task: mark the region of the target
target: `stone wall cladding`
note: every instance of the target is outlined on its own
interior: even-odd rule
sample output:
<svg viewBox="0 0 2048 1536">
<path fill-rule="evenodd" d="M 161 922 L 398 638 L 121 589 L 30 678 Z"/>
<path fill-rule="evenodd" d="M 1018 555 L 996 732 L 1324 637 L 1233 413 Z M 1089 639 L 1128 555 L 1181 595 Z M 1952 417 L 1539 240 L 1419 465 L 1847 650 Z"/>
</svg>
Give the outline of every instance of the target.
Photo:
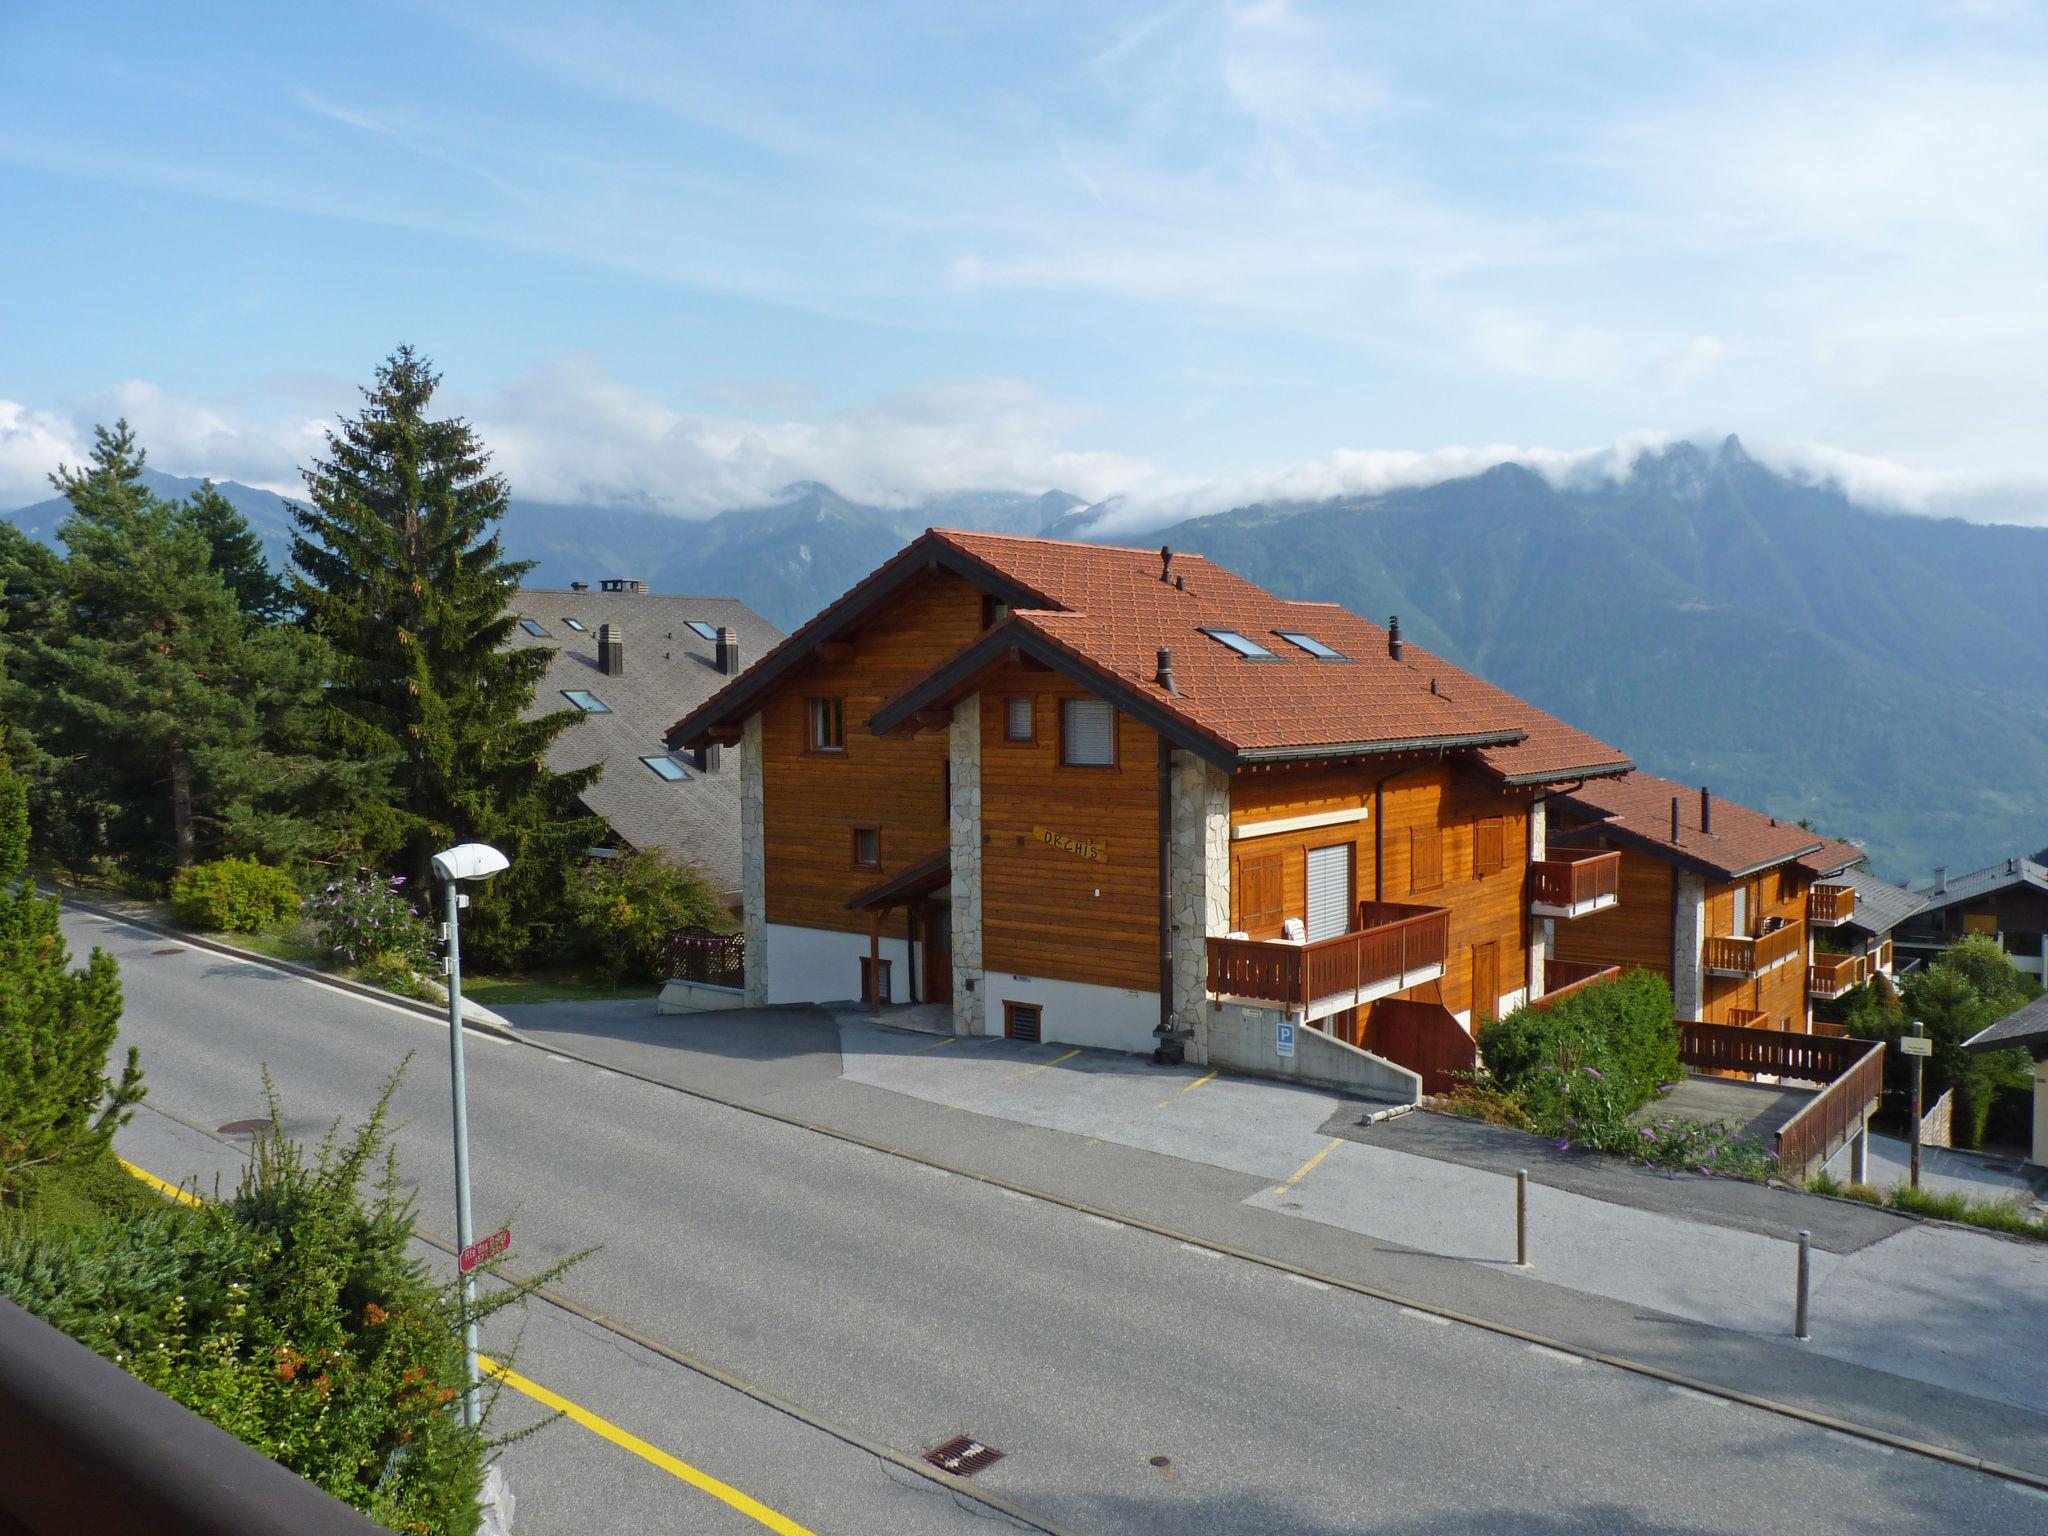
<svg viewBox="0 0 2048 1536">
<path fill-rule="evenodd" d="M 1198 1064 L 1209 1061 L 1206 938 L 1227 934 L 1230 927 L 1229 776 L 1194 753 L 1174 751 L 1170 768 L 1170 830 L 1173 1011 L 1175 1026 L 1195 1031 L 1187 1046 L 1187 1059 Z"/>
<path fill-rule="evenodd" d="M 1541 996 L 1547 989 L 1545 976 L 1551 932 L 1550 921 L 1532 915 L 1526 916 L 1528 967 L 1525 1000 Z M 1532 802 L 1527 818 L 1529 859 L 1532 864 L 1547 858 L 1547 817 L 1544 797 L 1538 795 Z"/>
<path fill-rule="evenodd" d="M 1704 1010 L 1703 940 L 1706 935 L 1706 890 L 1704 877 L 1695 872 L 1680 870 L 1675 872 L 1673 891 L 1674 911 L 1674 930 L 1672 966 L 1672 983 L 1675 1015 L 1680 1019 L 1699 1020 Z"/>
<path fill-rule="evenodd" d="M 763 715 L 757 710 L 745 719 L 741 744 L 741 867 L 743 936 L 745 941 L 744 1004 L 750 1007 L 764 1006 L 768 997 L 767 911 L 765 885 L 765 806 L 763 768 Z"/>
<path fill-rule="evenodd" d="M 956 703 L 949 726 L 950 792 L 951 927 L 954 1029 L 960 1034 L 987 1033 L 983 952 L 982 869 L 981 707 L 977 693 Z"/>
</svg>

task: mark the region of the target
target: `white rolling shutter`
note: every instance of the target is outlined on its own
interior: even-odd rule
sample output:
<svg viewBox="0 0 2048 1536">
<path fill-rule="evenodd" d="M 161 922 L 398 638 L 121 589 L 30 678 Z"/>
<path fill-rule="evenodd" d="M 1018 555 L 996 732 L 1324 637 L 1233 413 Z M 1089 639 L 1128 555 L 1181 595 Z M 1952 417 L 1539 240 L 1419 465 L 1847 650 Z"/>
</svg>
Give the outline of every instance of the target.
<svg viewBox="0 0 2048 1536">
<path fill-rule="evenodd" d="M 1307 856 L 1307 893 L 1306 938 L 1311 942 L 1340 935 L 1348 931 L 1353 847 L 1348 844 L 1309 849 Z"/>
<path fill-rule="evenodd" d="M 1113 765 L 1115 761 L 1114 711 L 1106 701 L 1092 698 L 1062 700 L 1064 749 L 1063 760 L 1067 765 Z"/>
</svg>

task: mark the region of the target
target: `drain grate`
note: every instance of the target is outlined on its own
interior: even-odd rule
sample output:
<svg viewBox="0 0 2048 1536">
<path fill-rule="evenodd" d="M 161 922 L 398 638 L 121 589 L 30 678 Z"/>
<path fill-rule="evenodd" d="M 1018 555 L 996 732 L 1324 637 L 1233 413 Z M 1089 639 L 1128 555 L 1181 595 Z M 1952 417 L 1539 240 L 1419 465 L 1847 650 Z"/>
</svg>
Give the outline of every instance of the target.
<svg viewBox="0 0 2048 1536">
<path fill-rule="evenodd" d="M 154 956 L 167 956 L 180 954 L 185 952 L 184 946 L 175 946 L 157 947 L 150 952 Z"/>
<path fill-rule="evenodd" d="M 923 1459 L 942 1470 L 961 1476 L 970 1476 L 1003 1458 L 1004 1453 L 962 1434 L 926 1452 Z"/>
</svg>

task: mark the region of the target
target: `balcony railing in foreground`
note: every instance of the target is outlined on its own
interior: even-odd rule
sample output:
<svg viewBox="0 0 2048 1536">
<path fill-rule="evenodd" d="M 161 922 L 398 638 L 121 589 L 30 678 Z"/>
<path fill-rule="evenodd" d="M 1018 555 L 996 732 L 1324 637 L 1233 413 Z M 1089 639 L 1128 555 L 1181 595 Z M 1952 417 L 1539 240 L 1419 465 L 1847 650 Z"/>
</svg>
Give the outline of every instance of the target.
<svg viewBox="0 0 2048 1536">
<path fill-rule="evenodd" d="M 1619 850 L 1551 849 L 1543 859 L 1531 862 L 1530 889 L 1531 912 L 1539 916 L 1573 919 L 1617 905 L 1621 856 Z"/>
<path fill-rule="evenodd" d="M 1212 994 L 1245 998 L 1303 1011 L 1310 1019 L 1324 1016 L 1441 976 L 1448 948 L 1449 912 L 1440 908 L 1368 901 L 1360 903 L 1360 927 L 1351 932 L 1312 942 L 1218 938 L 1208 939 L 1208 988 Z"/>
<path fill-rule="evenodd" d="M 1558 1002 L 1589 987 L 1616 979 L 1620 974 L 1620 966 L 1552 959 L 1544 964 L 1544 977 L 1548 990 L 1533 1000 L 1531 1007 L 1546 1011 Z"/>
</svg>

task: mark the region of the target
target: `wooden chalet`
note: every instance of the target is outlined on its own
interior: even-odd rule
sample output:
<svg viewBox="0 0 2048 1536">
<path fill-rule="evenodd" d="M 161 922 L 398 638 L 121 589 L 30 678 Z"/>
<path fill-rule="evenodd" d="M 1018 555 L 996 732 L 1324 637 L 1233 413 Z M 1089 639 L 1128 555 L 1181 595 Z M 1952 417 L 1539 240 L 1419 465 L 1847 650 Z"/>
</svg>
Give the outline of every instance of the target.
<svg viewBox="0 0 2048 1536">
<path fill-rule="evenodd" d="M 1629 900 L 1617 851 L 1546 849 L 1545 797 L 1629 769 L 1623 755 L 1377 626 L 1332 605 L 1281 600 L 1198 555 L 931 530 L 673 727 L 671 749 L 730 743 L 740 748 L 746 1001 L 756 1004 L 845 999 L 946 1004 L 954 1030 L 1177 1054 L 1202 1062 L 1407 1096 L 1471 1060 L 1476 1023 L 1600 971 L 1553 961 L 1549 935 L 1610 917 Z"/>
</svg>

